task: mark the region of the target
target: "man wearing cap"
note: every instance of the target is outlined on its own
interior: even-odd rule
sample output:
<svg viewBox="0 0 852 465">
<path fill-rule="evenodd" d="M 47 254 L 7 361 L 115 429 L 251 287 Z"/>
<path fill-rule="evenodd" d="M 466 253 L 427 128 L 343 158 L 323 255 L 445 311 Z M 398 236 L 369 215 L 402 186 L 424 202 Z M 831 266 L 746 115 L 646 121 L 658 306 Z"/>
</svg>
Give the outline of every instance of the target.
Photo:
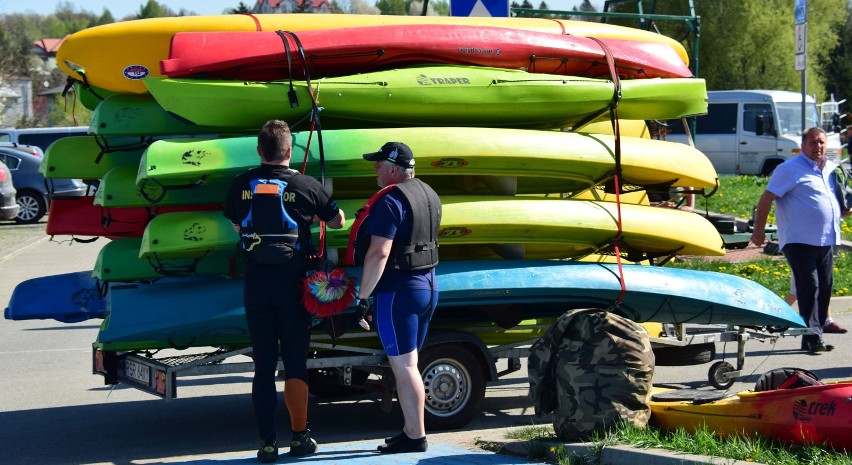
<svg viewBox="0 0 852 465">
<path fill-rule="evenodd" d="M 404 417 L 403 432 L 386 440 L 378 449 L 383 454 L 427 451 L 424 421 L 425 388 L 418 368 L 418 351 L 422 348 L 430 320 L 438 301 L 438 292 L 435 282 L 434 267 L 438 264 L 437 237 L 441 215 L 440 199 L 431 187 L 414 177 L 414 155 L 405 143 L 388 142 L 377 152 L 363 155 L 366 160 L 375 162 L 378 184 L 385 192 L 371 207 L 366 222 L 361 228 L 365 231 L 364 240 L 355 241 L 356 257 L 363 257 L 363 270 L 358 296 L 358 322 L 365 330 L 374 321 L 381 342 L 388 355 L 390 365 L 396 380 L 397 395 Z M 368 299 L 371 295 L 374 300 L 372 306 Z"/>
</svg>

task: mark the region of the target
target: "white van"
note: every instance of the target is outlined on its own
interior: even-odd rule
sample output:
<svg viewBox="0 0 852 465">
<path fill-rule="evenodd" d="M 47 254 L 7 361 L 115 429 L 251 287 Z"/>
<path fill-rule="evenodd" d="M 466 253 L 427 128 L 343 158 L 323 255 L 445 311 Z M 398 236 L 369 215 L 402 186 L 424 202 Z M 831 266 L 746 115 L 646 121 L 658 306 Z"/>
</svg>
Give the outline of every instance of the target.
<svg viewBox="0 0 852 465">
<path fill-rule="evenodd" d="M 39 147 L 45 153 L 49 145 L 55 141 L 62 138 L 72 136 L 80 136 L 87 135 L 88 131 L 88 126 L 76 126 L 74 127 L 57 127 L 35 128 L 0 128 L 0 142 L 8 142 Z"/>
<path fill-rule="evenodd" d="M 708 114 L 696 118 L 695 144 L 709 159 L 719 174 L 752 174 L 769 175 L 779 164 L 801 152 L 802 114 L 801 93 L 771 90 L 731 90 L 727 91 L 708 91 Z M 819 114 L 814 100 L 807 95 L 805 110 L 805 127 L 819 126 Z M 838 133 L 828 133 L 828 158 L 836 163 L 840 161 L 841 146 Z M 687 143 L 687 137 L 680 121 L 670 126 L 666 140 Z"/>
</svg>

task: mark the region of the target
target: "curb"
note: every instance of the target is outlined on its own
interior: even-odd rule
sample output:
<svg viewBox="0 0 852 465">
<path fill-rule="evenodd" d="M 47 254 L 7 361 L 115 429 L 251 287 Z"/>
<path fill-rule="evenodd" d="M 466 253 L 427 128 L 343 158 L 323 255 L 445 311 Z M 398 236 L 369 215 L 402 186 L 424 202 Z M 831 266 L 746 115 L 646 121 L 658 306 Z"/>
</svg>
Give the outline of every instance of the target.
<svg viewBox="0 0 852 465">
<path fill-rule="evenodd" d="M 751 462 L 721 457 L 699 455 L 654 448 L 640 449 L 631 446 L 617 445 L 615 446 L 604 446 L 600 451 L 599 461 L 595 462 L 601 465 L 709 465 L 760 465 L 755 462 Z M 587 460 L 595 457 L 593 450 L 595 446 L 582 443 L 569 443 L 530 441 L 507 442 L 477 441 L 482 443 L 499 444 L 499 453 L 516 456 L 529 457 L 530 451 L 547 447 L 546 459 L 555 463 L 556 457 L 549 449 L 556 446 L 562 446 L 563 451 L 560 455 L 564 457 L 573 457 L 585 459 L 584 463 L 591 463 Z"/>
</svg>

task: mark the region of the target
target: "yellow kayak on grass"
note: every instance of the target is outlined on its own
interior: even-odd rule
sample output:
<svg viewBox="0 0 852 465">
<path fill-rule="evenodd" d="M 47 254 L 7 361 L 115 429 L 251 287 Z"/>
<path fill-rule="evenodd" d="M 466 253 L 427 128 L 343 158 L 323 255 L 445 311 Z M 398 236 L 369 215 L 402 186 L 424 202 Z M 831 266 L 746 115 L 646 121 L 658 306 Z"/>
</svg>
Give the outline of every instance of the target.
<svg viewBox="0 0 852 465">
<path fill-rule="evenodd" d="M 515 18 L 323 14 L 261 14 L 257 15 L 225 15 L 154 18 L 113 23 L 94 27 L 73 34 L 65 39 L 57 54 L 57 64 L 67 75 L 82 81 L 84 73 L 88 84 L 111 91 L 131 93 L 146 93 L 147 89 L 142 81 L 146 77 L 164 77 L 160 72 L 160 61 L 169 58 L 169 50 L 172 36 L 178 32 L 220 31 L 272 31 L 281 30 L 296 31 L 401 24 L 450 24 L 492 26 L 580 36 L 664 43 L 672 47 L 687 65 L 688 57 L 683 46 L 673 39 L 656 33 L 628 27 L 582 21 L 556 20 L 541 18 Z"/>
</svg>

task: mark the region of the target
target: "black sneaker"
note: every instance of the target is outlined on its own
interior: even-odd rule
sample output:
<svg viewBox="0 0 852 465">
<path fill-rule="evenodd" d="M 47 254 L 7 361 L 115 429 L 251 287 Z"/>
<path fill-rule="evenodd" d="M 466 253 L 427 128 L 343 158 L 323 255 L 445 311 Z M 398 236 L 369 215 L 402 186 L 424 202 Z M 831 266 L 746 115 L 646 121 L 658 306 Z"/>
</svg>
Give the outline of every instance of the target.
<svg viewBox="0 0 852 465">
<path fill-rule="evenodd" d="M 300 457 L 315 453 L 318 447 L 316 441 L 310 437 L 310 430 L 306 429 L 305 431 L 297 433 L 293 433 L 290 444 L 289 455 L 295 457 Z"/>
<path fill-rule="evenodd" d="M 394 436 L 385 438 L 384 440 L 385 444 L 395 442 L 405 437 L 407 437 L 404 432 L 400 432 L 399 434 Z"/>
<path fill-rule="evenodd" d="M 383 454 L 409 453 L 426 452 L 428 448 L 428 443 L 425 436 L 418 439 L 410 439 L 407 435 L 403 434 L 401 438 L 383 445 L 378 446 L 377 450 Z"/>
<path fill-rule="evenodd" d="M 277 440 L 273 440 L 271 441 L 262 441 L 261 447 L 258 451 L 257 458 L 260 463 L 273 463 L 277 461 L 278 457 L 278 447 Z"/>
</svg>

